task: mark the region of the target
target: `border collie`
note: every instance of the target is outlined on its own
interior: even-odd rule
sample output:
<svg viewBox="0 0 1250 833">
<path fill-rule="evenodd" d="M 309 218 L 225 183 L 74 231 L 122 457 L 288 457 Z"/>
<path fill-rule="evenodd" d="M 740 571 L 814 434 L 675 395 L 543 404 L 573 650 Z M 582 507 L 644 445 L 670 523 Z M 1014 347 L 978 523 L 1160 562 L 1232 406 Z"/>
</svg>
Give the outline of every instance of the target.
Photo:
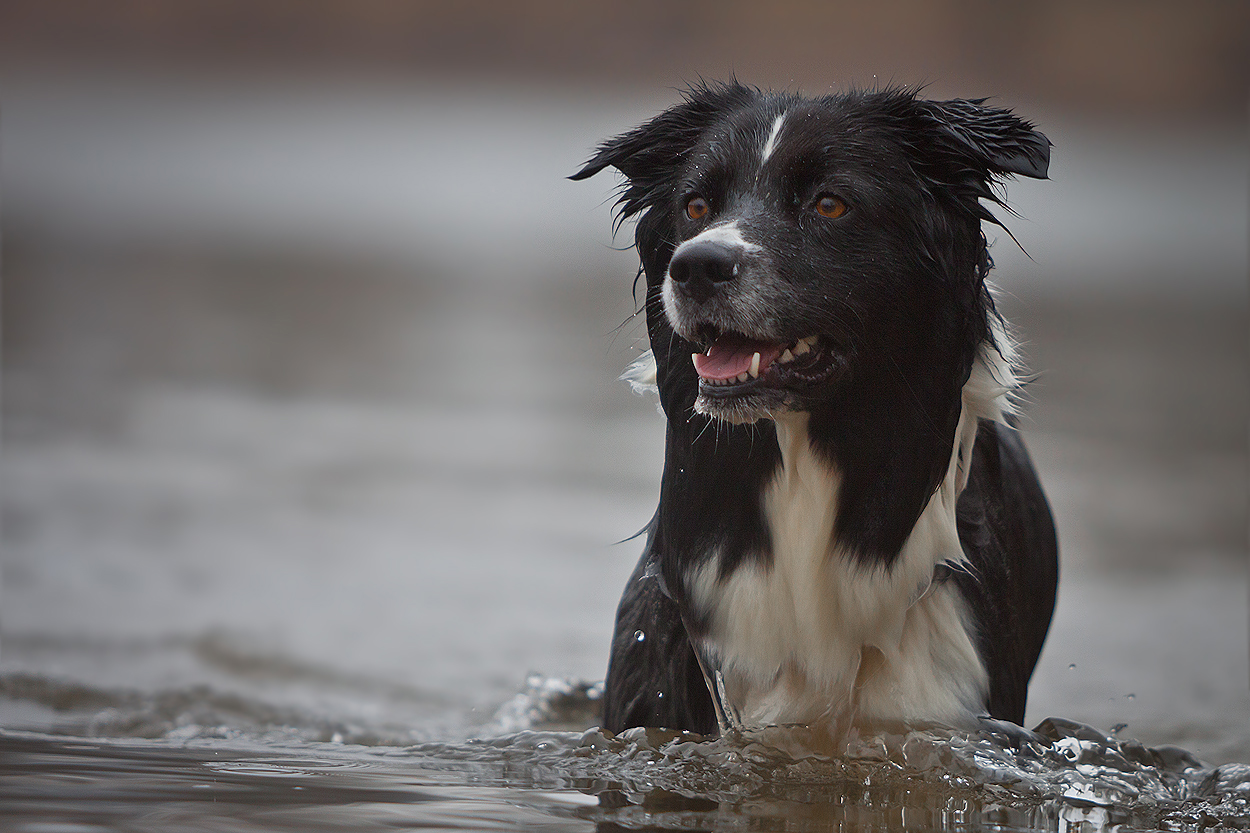
<svg viewBox="0 0 1250 833">
<path fill-rule="evenodd" d="M 1011 416 L 1018 380 L 1012 345 L 985 281 L 991 265 L 981 222 L 996 222 L 985 203 L 1003 205 L 994 186 L 1008 174 L 1046 178 L 1051 143 L 1029 123 L 979 100 L 927 101 L 906 90 L 858 91 L 812 99 L 733 84 L 692 87 L 682 103 L 603 145 L 572 179 L 584 179 L 612 165 L 625 177 L 617 223 L 635 216 L 651 352 L 633 369 L 633 382 L 656 384 L 667 421 L 666 456 L 657 512 L 649 527 L 646 549 L 619 606 L 604 696 L 604 728 L 663 727 L 705 733 L 782 724 L 822 725 L 841 738 L 851 727 L 917 725 L 976 728 L 984 718 L 1023 722 L 1027 685 L 1051 620 L 1057 577 L 1057 544 L 1050 511 Z"/>
</svg>

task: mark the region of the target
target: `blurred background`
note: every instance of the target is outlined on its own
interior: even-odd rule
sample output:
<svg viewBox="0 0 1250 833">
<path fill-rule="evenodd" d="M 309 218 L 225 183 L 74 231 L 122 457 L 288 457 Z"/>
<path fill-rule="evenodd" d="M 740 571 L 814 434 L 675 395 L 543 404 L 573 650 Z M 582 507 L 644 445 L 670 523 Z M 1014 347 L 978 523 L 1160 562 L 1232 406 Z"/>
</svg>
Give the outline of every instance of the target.
<svg viewBox="0 0 1250 833">
<path fill-rule="evenodd" d="M 614 380 L 644 346 L 634 310 L 632 228 L 611 236 L 612 177 L 567 182 L 596 144 L 671 105 L 687 82 L 726 78 L 813 94 L 878 84 L 925 84 L 929 98 L 989 96 L 1036 122 L 1055 144 L 1050 181 L 1009 184 L 1012 239 L 990 229 L 1003 309 L 1018 327 L 1035 380 L 1024 424 L 1059 520 L 1064 562 L 1058 614 L 1032 690 L 1029 722 L 1056 714 L 1155 743 L 1179 743 L 1211 761 L 1250 760 L 1250 678 L 1247 668 L 1247 131 L 1250 7 L 1240 0 L 1013 3 L 961 0 L 879 2 L 461 2 L 219 0 L 0 3 L 0 172 L 3 201 L 3 581 L 0 593 L 0 725 L 142 738 L 286 728 L 399 742 L 508 729 L 505 704 L 531 673 L 600 680 L 616 601 L 642 544 L 624 540 L 648 522 L 657 496 L 664 426 L 652 403 Z"/>
</svg>

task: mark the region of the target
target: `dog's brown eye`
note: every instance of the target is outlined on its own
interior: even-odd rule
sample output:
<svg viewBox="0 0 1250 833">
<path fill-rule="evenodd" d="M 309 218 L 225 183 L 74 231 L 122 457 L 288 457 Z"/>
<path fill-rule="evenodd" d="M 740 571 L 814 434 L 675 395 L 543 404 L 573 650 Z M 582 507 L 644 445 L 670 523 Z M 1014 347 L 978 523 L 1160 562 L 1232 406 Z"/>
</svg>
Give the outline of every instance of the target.
<svg viewBox="0 0 1250 833">
<path fill-rule="evenodd" d="M 835 219 L 845 215 L 849 209 L 844 200 L 832 195 L 825 195 L 819 199 L 816 205 L 816 211 L 821 215 L 828 218 Z"/>
<path fill-rule="evenodd" d="M 686 205 L 686 213 L 691 220 L 699 220 L 705 217 L 708 213 L 710 209 L 708 202 L 702 197 L 696 196 L 689 199 Z"/>
</svg>

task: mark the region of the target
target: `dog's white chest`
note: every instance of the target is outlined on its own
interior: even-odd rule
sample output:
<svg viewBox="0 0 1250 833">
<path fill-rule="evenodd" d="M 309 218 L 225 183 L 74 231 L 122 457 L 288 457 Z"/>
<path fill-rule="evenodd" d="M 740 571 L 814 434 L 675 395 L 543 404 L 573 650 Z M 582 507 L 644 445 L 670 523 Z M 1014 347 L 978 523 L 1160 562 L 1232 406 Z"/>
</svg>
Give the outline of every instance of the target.
<svg viewBox="0 0 1250 833">
<path fill-rule="evenodd" d="M 962 557 L 954 522 L 954 472 L 931 499 L 891 570 L 861 566 L 833 545 L 839 479 L 835 470 L 812 452 L 803 413 L 777 419 L 777 432 L 784 463 L 763 499 L 772 542 L 771 560 L 745 564 L 723 579 L 713 558 L 688 577 L 694 603 L 708 615 L 709 628 L 699 645 L 727 721 L 742 726 L 824 722 L 840 728 L 852 723 L 890 721 L 959 723 L 981 710 L 987 677 L 964 623 L 963 601 L 952 586 L 930 586 L 935 563 Z"/>
</svg>

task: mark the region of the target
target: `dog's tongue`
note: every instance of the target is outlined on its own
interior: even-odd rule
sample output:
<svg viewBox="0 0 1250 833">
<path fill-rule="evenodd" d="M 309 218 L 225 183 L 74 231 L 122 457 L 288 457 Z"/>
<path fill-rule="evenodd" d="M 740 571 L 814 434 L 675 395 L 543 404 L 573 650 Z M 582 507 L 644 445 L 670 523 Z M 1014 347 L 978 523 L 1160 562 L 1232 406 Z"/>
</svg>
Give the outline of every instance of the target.
<svg viewBox="0 0 1250 833">
<path fill-rule="evenodd" d="M 760 353 L 759 373 L 763 373 L 767 368 L 782 353 L 784 346 L 773 343 L 753 341 L 740 336 L 721 335 L 706 352 L 693 354 L 693 361 L 696 371 L 701 378 L 712 380 L 730 380 L 750 370 L 754 353 Z"/>
</svg>

